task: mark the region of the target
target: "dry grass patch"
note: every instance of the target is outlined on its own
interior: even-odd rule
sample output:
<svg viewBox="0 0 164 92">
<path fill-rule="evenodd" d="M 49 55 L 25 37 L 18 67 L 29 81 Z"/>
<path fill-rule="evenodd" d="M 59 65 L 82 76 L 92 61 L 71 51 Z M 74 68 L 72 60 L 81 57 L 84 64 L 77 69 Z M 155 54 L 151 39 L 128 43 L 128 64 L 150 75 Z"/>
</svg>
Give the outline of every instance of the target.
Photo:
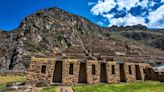
<svg viewBox="0 0 164 92">
<path fill-rule="evenodd" d="M 9 75 L 11 76 L 7 75 L 9 76 L 0 76 L 0 84 L 4 84 L 14 82 L 22 82 L 26 80 L 26 76 L 13 76 Z"/>
<path fill-rule="evenodd" d="M 14 82 L 24 82 L 26 80 L 26 76 L 15 76 L 9 75 L 7 76 L 0 76 L 0 90 L 4 88 L 5 88 L 6 84 Z"/>
</svg>

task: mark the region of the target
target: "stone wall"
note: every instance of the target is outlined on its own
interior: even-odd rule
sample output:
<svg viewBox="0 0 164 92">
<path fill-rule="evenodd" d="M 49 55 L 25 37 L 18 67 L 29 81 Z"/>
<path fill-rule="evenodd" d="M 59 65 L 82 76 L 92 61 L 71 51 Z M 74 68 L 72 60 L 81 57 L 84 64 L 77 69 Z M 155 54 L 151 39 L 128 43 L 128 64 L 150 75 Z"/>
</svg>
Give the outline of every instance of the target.
<svg viewBox="0 0 164 92">
<path fill-rule="evenodd" d="M 147 80 L 145 78 L 146 74 L 144 70 L 151 67 L 150 66 L 150 65 L 145 63 L 141 63 L 139 64 L 140 68 L 140 69 L 142 80 Z M 149 75 L 149 74 L 148 73 L 148 75 Z M 150 74 L 150 76 L 151 76 L 151 75 Z"/>
<path fill-rule="evenodd" d="M 135 82 L 136 81 L 136 77 L 135 64 L 131 63 L 126 63 L 125 66 L 125 70 L 126 78 L 126 82 Z M 129 69 L 130 68 L 132 69 Z M 130 70 L 131 70 L 131 71 L 130 72 Z"/>
<path fill-rule="evenodd" d="M 63 60 L 63 81 L 62 79 L 63 83 L 63 84 L 68 85 L 73 85 L 78 83 L 78 79 L 79 69 L 80 62 L 77 61 L 79 60 L 71 59 L 66 59 L 68 60 Z M 73 64 L 73 74 L 69 74 L 70 63 L 71 64 Z"/>
<path fill-rule="evenodd" d="M 108 83 L 119 83 L 120 81 L 120 76 L 119 78 L 120 75 L 119 64 L 118 64 L 115 62 L 108 62 L 107 65 L 107 72 L 108 70 L 107 75 Z M 114 72 L 112 75 L 112 64 L 114 67 Z"/>
<path fill-rule="evenodd" d="M 27 79 L 26 84 L 34 86 L 45 85 L 49 85 L 52 83 L 52 79 L 53 73 L 52 75 L 53 71 L 55 62 L 54 63 L 55 59 L 47 58 L 42 59 L 44 58 L 34 58 L 33 57 L 32 62 L 30 65 L 29 70 L 28 68 Z M 46 66 L 46 70 L 45 73 L 41 73 L 41 70 L 42 66 Z"/>
<path fill-rule="evenodd" d="M 92 60 L 88 60 L 86 64 L 87 64 L 87 80 L 88 84 L 95 84 L 100 83 L 100 69 L 99 62 L 96 62 Z M 92 67 L 94 67 L 95 65 L 95 71 L 92 71 Z M 94 72 L 96 73 L 93 73 Z"/>
<path fill-rule="evenodd" d="M 111 83 L 130 82 L 141 81 L 146 80 L 145 77 L 148 71 L 146 70 L 150 67 L 148 64 L 144 63 L 121 63 L 113 61 L 108 61 L 110 62 L 104 61 L 96 61 L 90 60 L 70 59 L 65 59 L 59 60 L 52 58 L 33 58 L 29 68 L 28 71 L 27 81 L 26 84 L 34 86 L 51 85 L 53 84 L 58 85 L 75 85 L 84 83 L 85 84 L 90 84 L 107 83 Z M 55 78 L 54 80 L 55 75 L 54 73 L 56 68 L 55 67 L 56 62 L 62 62 L 61 69 L 60 71 L 57 71 L 60 76 L 62 81 L 58 83 L 59 82 L 54 82 Z M 124 80 L 122 82 L 122 79 L 126 79 Z M 123 69 L 120 68 L 123 67 Z M 150 77 L 149 75 L 148 78 Z"/>
</svg>

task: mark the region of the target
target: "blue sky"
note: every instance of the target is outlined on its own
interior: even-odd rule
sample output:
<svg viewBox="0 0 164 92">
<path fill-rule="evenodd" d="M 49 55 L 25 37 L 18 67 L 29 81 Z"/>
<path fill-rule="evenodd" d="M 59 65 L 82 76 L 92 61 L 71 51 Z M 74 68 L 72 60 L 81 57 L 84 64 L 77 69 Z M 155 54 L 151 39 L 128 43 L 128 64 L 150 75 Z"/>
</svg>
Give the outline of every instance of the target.
<svg viewBox="0 0 164 92">
<path fill-rule="evenodd" d="M 109 26 L 115 25 L 120 26 L 125 26 L 139 24 L 145 25 L 149 27 L 150 28 L 164 28 L 164 0 L 1 0 L 0 3 L 0 29 L 5 30 L 11 30 L 17 28 L 22 20 L 27 16 L 35 12 L 40 9 L 45 8 L 54 7 L 58 7 L 62 9 L 70 12 L 84 17 L 99 25 L 108 27 Z"/>
</svg>

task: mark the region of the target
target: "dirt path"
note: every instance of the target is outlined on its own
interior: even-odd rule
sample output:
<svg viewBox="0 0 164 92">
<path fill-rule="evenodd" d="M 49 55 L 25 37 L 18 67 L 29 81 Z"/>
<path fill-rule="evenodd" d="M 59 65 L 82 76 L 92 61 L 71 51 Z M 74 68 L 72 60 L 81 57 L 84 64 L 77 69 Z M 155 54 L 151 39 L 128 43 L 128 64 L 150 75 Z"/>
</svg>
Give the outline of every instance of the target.
<svg viewBox="0 0 164 92">
<path fill-rule="evenodd" d="M 73 87 L 67 86 L 61 86 L 57 87 L 57 88 L 56 92 L 74 92 L 72 88 Z"/>
</svg>

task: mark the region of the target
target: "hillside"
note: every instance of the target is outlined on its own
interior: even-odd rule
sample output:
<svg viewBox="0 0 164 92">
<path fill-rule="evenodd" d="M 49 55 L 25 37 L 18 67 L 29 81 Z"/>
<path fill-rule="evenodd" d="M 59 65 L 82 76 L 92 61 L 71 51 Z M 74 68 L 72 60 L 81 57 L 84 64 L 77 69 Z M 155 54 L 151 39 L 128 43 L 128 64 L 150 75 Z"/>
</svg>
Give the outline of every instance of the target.
<svg viewBox="0 0 164 92">
<path fill-rule="evenodd" d="M 124 62 L 147 62 L 153 64 L 161 64 L 164 59 L 164 55 L 163 46 L 164 42 L 157 39 L 164 37 L 162 31 L 156 32 L 157 31 L 152 32 L 148 31 L 146 27 L 141 26 L 125 27 L 120 28 L 116 27 L 112 28 L 102 28 L 92 23 L 86 19 L 82 17 L 77 16 L 64 11 L 57 8 L 52 8 L 48 9 L 41 10 L 35 13 L 30 16 L 28 16 L 23 20 L 18 28 L 10 32 L 0 31 L 0 71 L 5 70 L 26 70 L 30 62 L 30 58 L 33 56 L 43 56 L 41 57 L 55 56 L 65 58 L 74 58 L 91 59 L 96 60 L 115 61 L 113 60 Z M 131 36 L 135 30 L 140 30 L 136 33 L 144 37 L 138 36 L 142 38 L 141 41 L 135 38 L 135 36 Z M 147 33 L 148 37 L 143 36 Z M 153 39 L 153 41 L 149 42 L 150 39 Z M 145 33 L 145 34 L 140 34 L 140 32 Z M 149 35 L 150 32 L 153 35 Z M 159 44 L 161 46 L 155 46 Z"/>
</svg>

